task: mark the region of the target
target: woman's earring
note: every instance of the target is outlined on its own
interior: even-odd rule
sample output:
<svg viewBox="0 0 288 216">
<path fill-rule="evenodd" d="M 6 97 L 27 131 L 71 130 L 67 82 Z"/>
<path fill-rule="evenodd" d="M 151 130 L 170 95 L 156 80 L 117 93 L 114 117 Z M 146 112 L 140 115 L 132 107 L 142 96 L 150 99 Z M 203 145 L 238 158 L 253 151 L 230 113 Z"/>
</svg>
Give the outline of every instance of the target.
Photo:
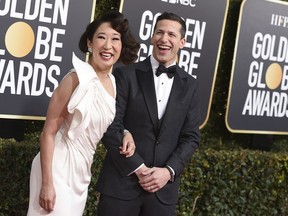
<svg viewBox="0 0 288 216">
<path fill-rule="evenodd" d="M 88 47 L 88 51 L 91 55 L 92 53 L 92 48 L 90 47 Z"/>
</svg>

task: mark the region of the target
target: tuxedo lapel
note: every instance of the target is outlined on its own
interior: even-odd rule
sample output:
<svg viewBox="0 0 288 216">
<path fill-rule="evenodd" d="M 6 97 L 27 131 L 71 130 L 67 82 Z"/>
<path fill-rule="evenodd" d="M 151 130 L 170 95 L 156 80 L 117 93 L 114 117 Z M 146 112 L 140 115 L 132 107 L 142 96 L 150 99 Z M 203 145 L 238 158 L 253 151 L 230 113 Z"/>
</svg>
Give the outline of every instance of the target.
<svg viewBox="0 0 288 216">
<path fill-rule="evenodd" d="M 153 74 L 149 58 L 144 61 L 145 67 L 143 67 L 143 69 L 138 68 L 136 71 L 138 82 L 144 97 L 145 103 L 146 105 L 154 127 L 155 131 L 157 131 L 158 125 L 158 118 L 157 103 L 155 90 Z"/>
<path fill-rule="evenodd" d="M 160 129 L 160 133 L 163 125 L 164 126 L 167 120 L 168 121 L 170 120 L 167 118 L 173 117 L 175 114 L 180 112 L 177 105 L 183 103 L 182 98 L 183 100 L 183 95 L 184 95 L 187 88 L 187 78 L 183 77 L 181 73 L 178 73 L 181 71 L 177 71 L 175 74 L 173 83 L 169 98 L 164 115 L 163 116 L 162 123 Z M 177 69 L 178 70 L 179 70 L 178 66 Z"/>
</svg>

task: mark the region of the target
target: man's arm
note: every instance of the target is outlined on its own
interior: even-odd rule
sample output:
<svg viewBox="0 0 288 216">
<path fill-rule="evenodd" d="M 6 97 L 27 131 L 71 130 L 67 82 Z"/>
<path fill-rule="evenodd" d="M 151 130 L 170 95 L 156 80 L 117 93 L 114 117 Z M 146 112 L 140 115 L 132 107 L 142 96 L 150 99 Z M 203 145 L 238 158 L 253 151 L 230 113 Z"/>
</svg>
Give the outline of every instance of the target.
<svg viewBox="0 0 288 216">
<path fill-rule="evenodd" d="M 143 159 L 139 155 L 137 152 L 137 148 L 135 152 L 132 156 L 127 158 L 123 155 L 119 154 L 119 147 L 122 146 L 122 141 L 124 133 L 124 121 L 127 104 L 129 101 L 129 84 L 125 75 L 125 73 L 130 73 L 126 71 L 121 71 L 121 68 L 117 68 L 113 73 L 114 77 L 115 75 L 117 89 L 116 104 L 116 115 L 114 120 L 110 126 L 108 127 L 107 131 L 102 139 L 102 141 L 107 150 L 107 154 L 113 161 L 118 168 L 120 172 L 124 177 L 135 171 L 140 165 L 144 163 Z M 136 148 L 137 144 L 136 142 Z"/>
<path fill-rule="evenodd" d="M 192 93 L 187 114 L 183 125 L 180 132 L 179 139 L 177 147 L 165 164 L 172 168 L 175 173 L 175 177 L 179 176 L 182 172 L 187 163 L 190 161 L 192 156 L 195 152 L 199 145 L 200 141 L 200 130 L 199 132 L 200 120 L 199 100 L 198 91 L 198 81 L 196 80 L 193 84 L 193 88 L 188 90 Z"/>
</svg>

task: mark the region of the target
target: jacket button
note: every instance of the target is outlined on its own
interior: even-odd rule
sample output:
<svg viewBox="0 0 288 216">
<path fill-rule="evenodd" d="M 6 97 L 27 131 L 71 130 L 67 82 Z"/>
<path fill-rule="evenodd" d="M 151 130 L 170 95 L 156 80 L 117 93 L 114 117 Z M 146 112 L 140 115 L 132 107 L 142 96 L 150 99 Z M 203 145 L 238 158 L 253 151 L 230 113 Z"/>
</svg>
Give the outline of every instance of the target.
<svg viewBox="0 0 288 216">
<path fill-rule="evenodd" d="M 156 145 L 159 145 L 161 143 L 158 141 L 156 141 Z"/>
</svg>

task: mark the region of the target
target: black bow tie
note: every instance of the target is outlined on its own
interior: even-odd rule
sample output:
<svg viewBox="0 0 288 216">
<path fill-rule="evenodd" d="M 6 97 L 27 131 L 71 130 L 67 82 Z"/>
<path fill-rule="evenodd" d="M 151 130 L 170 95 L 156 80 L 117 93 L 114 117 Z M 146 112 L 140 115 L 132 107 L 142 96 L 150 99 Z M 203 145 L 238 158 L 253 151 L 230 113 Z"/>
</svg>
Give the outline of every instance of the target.
<svg viewBox="0 0 288 216">
<path fill-rule="evenodd" d="M 167 68 L 163 65 L 160 64 L 158 68 L 157 67 L 156 75 L 157 77 L 161 75 L 162 73 L 166 73 L 169 78 L 171 78 L 175 75 L 176 71 L 176 65 L 171 66 Z"/>
</svg>

